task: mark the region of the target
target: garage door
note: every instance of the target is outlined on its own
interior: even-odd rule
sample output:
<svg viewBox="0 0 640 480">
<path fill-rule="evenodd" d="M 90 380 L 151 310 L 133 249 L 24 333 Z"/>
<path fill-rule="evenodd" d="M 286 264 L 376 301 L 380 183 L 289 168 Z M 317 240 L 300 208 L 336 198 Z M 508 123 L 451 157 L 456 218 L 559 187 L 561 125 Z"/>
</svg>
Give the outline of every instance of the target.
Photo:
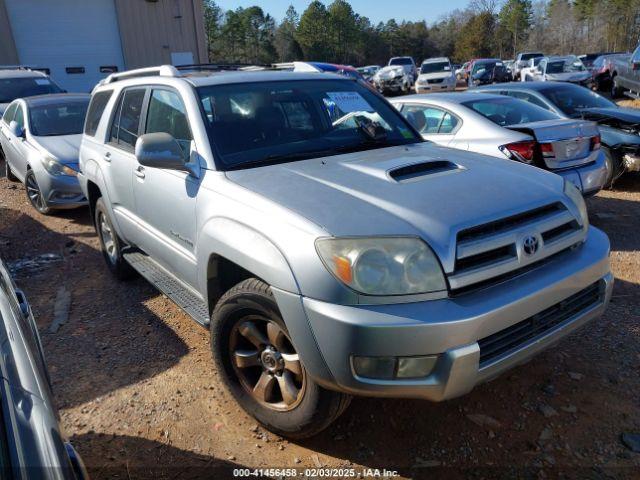
<svg viewBox="0 0 640 480">
<path fill-rule="evenodd" d="M 5 0 L 8 14 L 11 24 L 20 62 L 25 65 L 49 69 L 52 78 L 64 88 L 71 92 L 89 92 L 97 82 L 114 69 L 123 70 L 124 64 L 116 14 L 114 0 Z"/>
</svg>

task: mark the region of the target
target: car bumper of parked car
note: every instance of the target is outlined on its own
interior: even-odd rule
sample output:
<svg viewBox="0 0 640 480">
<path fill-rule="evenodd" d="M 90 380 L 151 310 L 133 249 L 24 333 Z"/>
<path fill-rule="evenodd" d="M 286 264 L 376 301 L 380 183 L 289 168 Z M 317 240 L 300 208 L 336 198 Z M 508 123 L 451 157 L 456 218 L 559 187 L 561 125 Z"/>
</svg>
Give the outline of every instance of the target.
<svg viewBox="0 0 640 480">
<path fill-rule="evenodd" d="M 434 92 L 451 91 L 455 91 L 455 84 L 439 83 L 441 84 L 416 84 L 415 88 L 416 94 L 421 94 Z"/>
<path fill-rule="evenodd" d="M 594 195 L 603 188 L 607 178 L 607 168 L 604 153 L 600 152 L 595 161 L 585 165 L 562 170 L 551 170 L 555 173 L 561 176 L 566 180 L 570 181 L 576 185 L 582 192 L 584 196 Z"/>
<path fill-rule="evenodd" d="M 79 181 L 76 177 L 64 175 L 54 175 L 44 174 L 37 176 L 38 185 L 49 207 L 56 209 L 66 209 L 79 207 L 87 205 L 87 200 L 80 187 Z"/>
<path fill-rule="evenodd" d="M 528 359 L 603 313 L 611 297 L 613 282 L 609 261 L 609 243 L 607 235 L 592 227 L 583 244 L 520 276 L 476 291 L 445 299 L 404 304 L 347 306 L 328 303 L 303 297 L 301 315 L 310 327 L 318 352 L 300 352 L 310 374 L 325 386 L 356 395 L 424 399 L 439 401 L 463 395 L 475 386 Z M 356 373 L 355 358 L 382 360 L 434 356 L 432 370 L 421 378 L 387 379 L 366 378 Z M 283 292 L 275 291 L 276 300 L 287 300 Z M 503 350 L 494 350 L 502 345 Z"/>
</svg>

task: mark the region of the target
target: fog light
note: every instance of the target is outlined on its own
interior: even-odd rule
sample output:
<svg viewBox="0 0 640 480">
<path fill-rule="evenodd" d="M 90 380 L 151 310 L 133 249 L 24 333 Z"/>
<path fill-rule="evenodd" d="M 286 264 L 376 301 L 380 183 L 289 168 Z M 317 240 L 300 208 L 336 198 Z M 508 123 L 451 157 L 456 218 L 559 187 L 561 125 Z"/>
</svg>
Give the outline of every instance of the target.
<svg viewBox="0 0 640 480">
<path fill-rule="evenodd" d="M 438 355 L 431 355 L 429 356 L 403 357 L 353 357 L 353 366 L 356 374 L 361 377 L 382 380 L 405 379 L 414 379 L 427 377 L 433 370 L 436 364 Z"/>
<path fill-rule="evenodd" d="M 389 380 L 393 379 L 396 363 L 396 359 L 393 357 L 353 357 L 353 364 L 356 375 L 367 378 L 380 379 L 385 379 Z"/>
<path fill-rule="evenodd" d="M 432 356 L 414 357 L 400 357 L 398 360 L 398 365 L 396 377 L 405 379 L 410 378 L 419 378 L 428 376 L 432 372 L 437 360 L 437 356 L 433 355 Z"/>
</svg>

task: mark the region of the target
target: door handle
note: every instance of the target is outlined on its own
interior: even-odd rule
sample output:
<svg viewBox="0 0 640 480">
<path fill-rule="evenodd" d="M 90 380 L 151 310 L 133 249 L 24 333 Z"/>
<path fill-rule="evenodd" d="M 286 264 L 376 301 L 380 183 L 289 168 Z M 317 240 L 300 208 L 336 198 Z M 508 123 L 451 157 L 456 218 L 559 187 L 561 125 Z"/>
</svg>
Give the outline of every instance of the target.
<svg viewBox="0 0 640 480">
<path fill-rule="evenodd" d="M 145 178 L 144 166 L 138 166 L 134 172 L 137 177 L 143 179 Z"/>
<path fill-rule="evenodd" d="M 111 162 L 111 154 L 112 153 L 108 152 L 104 154 L 103 159 L 107 162 Z"/>
</svg>

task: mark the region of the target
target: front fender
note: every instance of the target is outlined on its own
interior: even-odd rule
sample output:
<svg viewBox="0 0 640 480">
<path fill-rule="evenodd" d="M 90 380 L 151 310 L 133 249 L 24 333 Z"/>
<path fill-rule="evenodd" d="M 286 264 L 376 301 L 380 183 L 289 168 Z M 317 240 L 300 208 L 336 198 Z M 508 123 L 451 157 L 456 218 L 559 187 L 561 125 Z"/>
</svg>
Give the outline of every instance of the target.
<svg viewBox="0 0 640 480">
<path fill-rule="evenodd" d="M 95 160 L 89 160 L 82 164 L 82 174 L 78 176 L 79 181 L 81 188 L 87 199 L 89 199 L 88 182 L 94 183 L 100 191 L 100 195 L 104 198 L 104 203 L 112 223 L 119 237 L 123 238 L 122 231 L 118 223 L 118 219 L 113 210 L 111 202 L 109 198 L 108 191 L 100 166 Z M 95 211 L 91 211 L 91 215 L 95 215 Z"/>
<path fill-rule="evenodd" d="M 217 254 L 238 265 L 258 277 L 271 286 L 292 293 L 300 293 L 298 283 L 286 258 L 273 242 L 257 231 L 246 225 L 225 217 L 218 217 L 210 220 L 204 225 L 198 239 L 197 258 L 199 286 L 200 291 L 205 294 L 203 298 L 208 298 L 207 271 L 210 257 Z"/>
</svg>

